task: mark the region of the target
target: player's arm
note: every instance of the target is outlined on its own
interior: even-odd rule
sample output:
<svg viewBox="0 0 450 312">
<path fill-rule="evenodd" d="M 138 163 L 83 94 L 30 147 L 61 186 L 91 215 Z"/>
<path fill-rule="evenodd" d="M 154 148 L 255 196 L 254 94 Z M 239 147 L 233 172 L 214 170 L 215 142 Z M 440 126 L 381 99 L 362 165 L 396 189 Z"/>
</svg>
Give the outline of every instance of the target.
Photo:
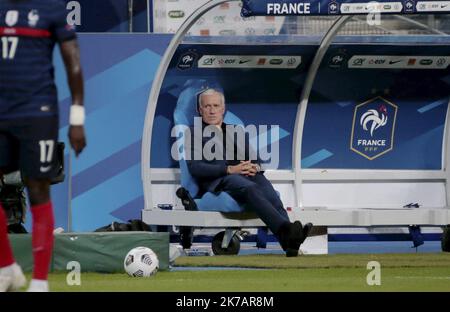
<svg viewBox="0 0 450 312">
<path fill-rule="evenodd" d="M 80 53 L 78 44 L 76 39 L 71 40 L 60 43 L 60 48 L 65 66 L 72 98 L 72 104 L 70 114 L 70 118 L 69 137 L 70 143 L 75 152 L 76 156 L 78 156 L 86 146 L 86 140 L 84 130 L 84 108 L 83 103 L 84 93 L 83 78 L 80 60 Z"/>
</svg>

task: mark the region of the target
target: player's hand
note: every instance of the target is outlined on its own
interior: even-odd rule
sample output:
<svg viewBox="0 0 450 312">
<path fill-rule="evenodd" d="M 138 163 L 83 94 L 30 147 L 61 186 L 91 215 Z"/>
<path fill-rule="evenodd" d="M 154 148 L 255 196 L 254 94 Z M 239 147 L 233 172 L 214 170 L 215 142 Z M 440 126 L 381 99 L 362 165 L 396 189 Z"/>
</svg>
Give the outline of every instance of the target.
<svg viewBox="0 0 450 312">
<path fill-rule="evenodd" d="M 247 162 L 241 162 L 241 164 L 243 163 L 244 165 L 244 169 L 242 173 L 243 175 L 250 176 L 255 176 L 257 173 L 258 172 L 257 165 L 250 162 L 251 161 L 245 161 Z"/>
<path fill-rule="evenodd" d="M 248 175 L 250 168 L 251 170 L 251 165 L 250 161 L 241 161 L 241 163 L 237 165 L 229 167 L 229 173 L 232 174 L 237 174 Z"/>
<path fill-rule="evenodd" d="M 229 166 L 229 174 L 241 174 L 245 171 L 245 167 L 247 164 L 247 162 L 241 162 L 240 164 L 232 166 Z"/>
<path fill-rule="evenodd" d="M 80 153 L 81 153 L 86 146 L 86 140 L 83 126 L 70 126 L 69 129 L 69 139 L 71 146 L 73 149 L 77 158 Z"/>
</svg>

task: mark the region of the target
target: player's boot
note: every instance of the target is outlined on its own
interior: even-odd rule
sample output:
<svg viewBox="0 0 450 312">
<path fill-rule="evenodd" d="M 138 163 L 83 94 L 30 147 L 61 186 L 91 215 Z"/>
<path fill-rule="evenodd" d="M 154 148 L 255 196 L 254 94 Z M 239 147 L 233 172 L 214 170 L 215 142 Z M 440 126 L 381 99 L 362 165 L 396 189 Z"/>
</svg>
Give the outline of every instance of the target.
<svg viewBox="0 0 450 312">
<path fill-rule="evenodd" d="M 8 266 L 0 269 L 0 292 L 15 291 L 22 287 L 26 284 L 26 279 L 20 267 L 17 263 Z"/>
<path fill-rule="evenodd" d="M 27 292 L 49 292 L 48 280 L 40 280 L 32 279 L 31 281 L 28 289 Z"/>
</svg>

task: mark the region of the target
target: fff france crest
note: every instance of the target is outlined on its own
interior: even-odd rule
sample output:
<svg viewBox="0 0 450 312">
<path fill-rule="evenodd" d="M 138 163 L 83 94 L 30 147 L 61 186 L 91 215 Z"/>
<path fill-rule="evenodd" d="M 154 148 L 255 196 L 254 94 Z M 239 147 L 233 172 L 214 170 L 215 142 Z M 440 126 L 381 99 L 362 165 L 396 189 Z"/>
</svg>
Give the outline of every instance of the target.
<svg viewBox="0 0 450 312">
<path fill-rule="evenodd" d="M 392 150 L 394 143 L 394 138 L 396 119 L 398 107 L 394 104 L 381 97 L 380 96 L 360 104 L 355 107 L 352 128 L 350 147 L 353 151 L 370 160 L 372 160 Z"/>
</svg>

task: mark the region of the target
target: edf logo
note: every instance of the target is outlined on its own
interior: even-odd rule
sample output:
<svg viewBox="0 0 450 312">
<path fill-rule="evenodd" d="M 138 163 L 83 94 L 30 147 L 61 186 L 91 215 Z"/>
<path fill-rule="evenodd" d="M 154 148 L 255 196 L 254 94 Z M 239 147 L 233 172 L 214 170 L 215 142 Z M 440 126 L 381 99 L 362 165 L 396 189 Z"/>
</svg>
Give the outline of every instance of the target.
<svg viewBox="0 0 450 312">
<path fill-rule="evenodd" d="M 393 149 L 396 119 L 398 107 L 394 104 L 381 97 L 377 97 L 355 107 L 352 128 L 350 147 L 353 151 L 370 160 L 372 160 L 388 152 Z"/>
</svg>

